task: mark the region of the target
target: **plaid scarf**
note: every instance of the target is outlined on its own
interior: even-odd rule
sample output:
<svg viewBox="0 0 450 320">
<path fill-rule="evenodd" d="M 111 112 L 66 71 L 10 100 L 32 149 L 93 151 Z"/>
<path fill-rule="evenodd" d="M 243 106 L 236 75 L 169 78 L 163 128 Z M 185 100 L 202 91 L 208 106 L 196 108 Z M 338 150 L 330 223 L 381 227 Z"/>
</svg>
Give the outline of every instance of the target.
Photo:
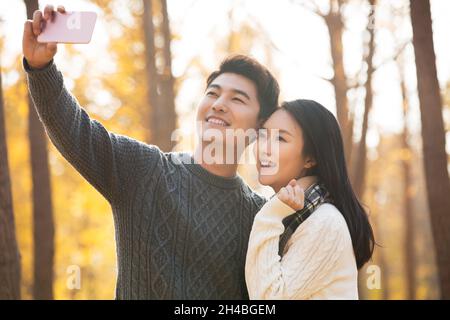
<svg viewBox="0 0 450 320">
<path fill-rule="evenodd" d="M 298 211 L 283 219 L 283 224 L 285 228 L 284 234 L 280 235 L 279 248 L 279 255 L 283 257 L 283 252 L 287 242 L 292 235 L 300 224 L 306 220 L 317 208 L 317 207 L 323 203 L 332 203 L 332 200 L 328 191 L 321 183 L 316 183 L 311 186 L 305 191 L 305 203 L 304 208 Z"/>
</svg>

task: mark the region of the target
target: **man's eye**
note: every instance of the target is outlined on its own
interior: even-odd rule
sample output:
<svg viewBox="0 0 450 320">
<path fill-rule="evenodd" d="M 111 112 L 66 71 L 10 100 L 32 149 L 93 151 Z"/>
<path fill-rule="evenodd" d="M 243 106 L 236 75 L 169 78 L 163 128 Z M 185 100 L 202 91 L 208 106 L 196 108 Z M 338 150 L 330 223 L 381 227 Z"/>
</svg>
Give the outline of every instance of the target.
<svg viewBox="0 0 450 320">
<path fill-rule="evenodd" d="M 276 139 L 278 141 L 280 141 L 285 142 L 286 140 L 281 136 L 277 136 Z"/>
<path fill-rule="evenodd" d="M 218 94 L 212 91 L 210 91 L 206 93 L 207 96 L 211 96 L 216 97 L 218 96 Z"/>
<path fill-rule="evenodd" d="M 243 103 L 245 102 L 241 99 L 239 98 L 233 98 L 233 100 L 239 102 L 239 103 Z"/>
</svg>

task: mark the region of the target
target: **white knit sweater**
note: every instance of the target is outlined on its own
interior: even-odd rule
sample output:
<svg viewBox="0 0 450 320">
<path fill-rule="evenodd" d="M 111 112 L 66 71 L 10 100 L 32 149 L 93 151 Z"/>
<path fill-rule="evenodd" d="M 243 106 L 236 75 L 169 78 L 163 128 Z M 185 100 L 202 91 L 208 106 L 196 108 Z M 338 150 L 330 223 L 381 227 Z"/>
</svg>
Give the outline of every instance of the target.
<svg viewBox="0 0 450 320">
<path fill-rule="evenodd" d="M 266 203 L 256 215 L 250 236 L 245 269 L 246 281 L 250 299 L 358 299 L 357 280 L 357 268 L 350 235 L 346 222 L 340 212 L 334 205 L 325 203 L 319 206 L 314 213 L 298 227 L 285 246 L 283 258 L 278 255 L 279 243 L 279 237 L 284 231 L 283 219 L 295 211 L 274 196 L 271 200 Z"/>
</svg>

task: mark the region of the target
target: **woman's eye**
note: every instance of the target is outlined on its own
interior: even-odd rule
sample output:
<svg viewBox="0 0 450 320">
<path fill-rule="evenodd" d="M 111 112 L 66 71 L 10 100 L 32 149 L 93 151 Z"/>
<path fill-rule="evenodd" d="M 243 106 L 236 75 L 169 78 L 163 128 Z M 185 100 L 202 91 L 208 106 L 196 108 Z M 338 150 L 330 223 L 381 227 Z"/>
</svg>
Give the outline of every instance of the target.
<svg viewBox="0 0 450 320">
<path fill-rule="evenodd" d="M 211 96 L 216 97 L 218 96 L 218 94 L 212 91 L 210 91 L 206 93 L 207 96 Z"/>
<path fill-rule="evenodd" d="M 275 139 L 278 141 L 286 142 L 284 141 L 286 141 L 283 137 L 279 136 Z"/>
<path fill-rule="evenodd" d="M 242 100 L 239 98 L 233 98 L 233 100 L 239 102 L 240 103 L 244 103 L 243 100 Z"/>
</svg>

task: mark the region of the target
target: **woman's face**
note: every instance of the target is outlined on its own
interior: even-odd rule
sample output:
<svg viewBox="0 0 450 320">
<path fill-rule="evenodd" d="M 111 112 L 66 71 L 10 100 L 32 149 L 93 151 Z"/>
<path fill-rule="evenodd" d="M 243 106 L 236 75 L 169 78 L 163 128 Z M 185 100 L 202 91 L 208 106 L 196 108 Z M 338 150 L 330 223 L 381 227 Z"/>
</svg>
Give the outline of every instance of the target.
<svg viewBox="0 0 450 320">
<path fill-rule="evenodd" d="M 280 109 L 272 114 L 259 131 L 258 139 L 254 150 L 257 162 L 257 167 L 260 184 L 272 187 L 276 193 L 283 187 L 287 185 L 291 179 L 299 179 L 304 173 L 305 169 L 310 168 L 314 165 L 313 159 L 303 157 L 303 149 L 304 143 L 303 134 L 300 126 L 295 120 L 287 111 Z"/>
</svg>

